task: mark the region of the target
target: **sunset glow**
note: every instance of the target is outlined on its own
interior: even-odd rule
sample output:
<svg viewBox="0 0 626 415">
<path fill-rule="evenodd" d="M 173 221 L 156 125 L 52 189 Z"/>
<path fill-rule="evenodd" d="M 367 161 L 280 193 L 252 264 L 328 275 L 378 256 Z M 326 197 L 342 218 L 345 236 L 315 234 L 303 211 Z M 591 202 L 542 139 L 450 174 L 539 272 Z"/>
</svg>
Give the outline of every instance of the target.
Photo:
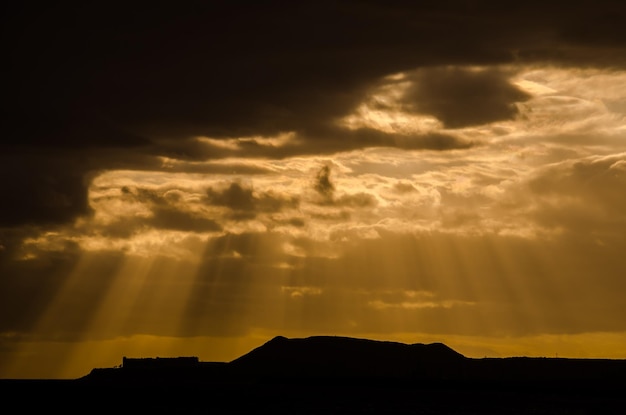
<svg viewBox="0 0 626 415">
<path fill-rule="evenodd" d="M 344 61 L 326 74 L 314 74 L 285 39 L 285 74 L 262 79 L 264 66 L 280 72 L 280 50 L 242 51 L 262 58 L 252 79 L 211 67 L 203 58 L 181 58 L 185 70 L 170 65 L 144 82 L 164 83 L 161 97 L 143 87 L 131 72 L 120 74 L 114 63 L 129 58 L 115 54 L 108 68 L 93 70 L 94 77 L 117 87 L 113 93 L 85 80 L 82 92 L 71 91 L 105 127 L 96 131 L 71 117 L 78 138 L 47 138 L 47 124 L 29 135 L 31 142 L 8 144 L 1 154 L 3 172 L 6 199 L 0 231 L 0 378 L 75 378 L 96 367 L 115 366 L 123 356 L 197 356 L 206 361 L 229 361 L 275 336 L 341 335 L 415 343 L 442 342 L 467 356 L 550 356 L 626 358 L 626 263 L 626 65 L 622 62 L 605 63 L 581 42 L 551 54 L 503 23 L 502 45 L 493 42 L 493 57 L 482 34 L 468 40 L 469 52 L 424 50 L 434 56 L 410 59 L 392 48 L 400 39 L 381 39 L 388 52 L 366 59 L 389 59 L 370 68 Z M 406 21 L 381 4 L 383 27 Z M 321 62 L 345 51 L 310 48 Z M 211 37 L 205 33 L 186 53 L 198 53 Z M 502 46 L 518 59 L 499 58 Z M 364 54 L 370 44 L 349 45 Z M 197 63 L 207 72 L 189 70 Z M 505 23 L 516 16 L 496 16 Z M 444 20 L 447 11 L 433 14 Z"/>
</svg>

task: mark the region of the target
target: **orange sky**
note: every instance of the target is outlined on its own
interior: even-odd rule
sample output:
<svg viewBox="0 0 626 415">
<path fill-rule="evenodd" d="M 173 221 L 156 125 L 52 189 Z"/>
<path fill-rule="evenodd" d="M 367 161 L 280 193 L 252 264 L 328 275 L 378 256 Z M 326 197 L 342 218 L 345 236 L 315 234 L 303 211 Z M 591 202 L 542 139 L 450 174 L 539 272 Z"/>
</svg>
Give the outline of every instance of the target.
<svg viewBox="0 0 626 415">
<path fill-rule="evenodd" d="M 566 12 L 547 8 L 544 16 L 535 16 L 531 3 L 509 12 L 481 2 L 446 2 L 444 6 L 416 7 L 370 3 L 322 4 L 279 11 L 278 17 L 267 10 L 211 9 L 152 10 L 147 16 L 104 10 L 105 17 L 89 17 L 87 5 L 73 14 L 16 8 L 10 29 L 13 83 L 8 140 L 0 153 L 3 200 L 0 224 L 0 378 L 72 378 L 121 363 L 122 356 L 140 357 L 193 355 L 207 361 L 230 361 L 275 336 L 343 335 L 416 343 L 442 342 L 467 356 L 545 356 L 626 358 L 626 310 L 622 294 L 626 288 L 626 65 L 614 56 L 626 56 L 624 30 L 611 17 L 624 11 L 610 2 L 597 7 L 588 21 L 582 5 Z M 328 22 L 328 33 L 319 36 L 304 17 L 312 14 Z M 241 16 L 237 32 L 214 16 Z M 58 44 L 42 36 L 55 18 L 65 23 L 50 32 Z M 105 24 L 107 14 L 115 15 L 118 26 Z M 94 48 L 77 55 L 87 38 Z"/>
</svg>

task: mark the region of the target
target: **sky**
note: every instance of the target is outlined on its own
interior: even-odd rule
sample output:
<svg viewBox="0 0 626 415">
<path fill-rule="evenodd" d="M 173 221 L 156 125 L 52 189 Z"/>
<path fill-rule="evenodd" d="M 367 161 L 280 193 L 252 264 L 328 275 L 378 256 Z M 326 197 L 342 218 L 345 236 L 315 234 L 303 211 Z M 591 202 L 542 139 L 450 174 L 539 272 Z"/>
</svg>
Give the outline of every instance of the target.
<svg viewBox="0 0 626 415">
<path fill-rule="evenodd" d="M 620 1 L 527 2 L 453 1 L 319 1 L 311 2 L 155 2 L 146 7 L 113 1 L 47 4 L 22 2 L 2 6 L 2 115 L 0 161 L 0 378 L 77 378 L 97 367 L 114 367 L 127 357 L 197 356 L 204 361 L 230 361 L 276 336 L 336 335 L 416 343 L 442 342 L 469 357 L 537 356 L 626 358 L 626 49 L 625 8 Z"/>
</svg>

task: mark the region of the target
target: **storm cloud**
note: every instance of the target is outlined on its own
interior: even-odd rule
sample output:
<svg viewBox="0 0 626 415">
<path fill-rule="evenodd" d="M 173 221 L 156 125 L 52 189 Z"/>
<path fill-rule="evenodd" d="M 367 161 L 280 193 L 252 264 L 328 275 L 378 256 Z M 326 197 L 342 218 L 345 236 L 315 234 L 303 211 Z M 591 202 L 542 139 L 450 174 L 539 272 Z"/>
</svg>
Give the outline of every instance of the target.
<svg viewBox="0 0 626 415">
<path fill-rule="evenodd" d="M 95 169 L 117 168 L 121 151 L 136 154 L 134 168 L 153 168 L 149 158 L 161 155 L 193 157 L 200 149 L 177 153 L 170 150 L 194 136 L 229 138 L 272 135 L 293 131 L 306 142 L 307 154 L 379 145 L 439 149 L 458 148 L 453 141 L 426 137 L 426 145 L 412 145 L 413 139 L 366 131 L 338 135 L 333 122 L 351 112 L 383 76 L 422 67 L 547 61 L 604 65 L 610 50 L 611 66 L 623 65 L 623 36 L 618 23 L 621 10 L 616 2 L 578 2 L 565 8 L 533 2 L 505 7 L 488 1 L 423 3 L 319 2 L 313 4 L 247 5 L 243 7 L 218 2 L 177 5 L 154 5 L 148 9 L 110 3 L 101 7 L 50 5 L 36 7 L 14 4 L 4 9 L 2 42 L 7 64 L 3 68 L 3 138 L 1 148 L 6 158 L 2 174 L 10 175 L 6 161 L 18 159 L 21 165 L 34 167 L 35 175 L 20 175 L 2 183 L 0 190 L 12 203 L 1 211 L 5 225 L 32 222 L 66 222 L 89 212 L 85 205 L 88 176 Z M 461 126 L 514 116 L 513 102 L 525 97 L 494 70 L 476 74 L 460 70 L 443 71 L 425 70 L 417 73 L 418 86 L 406 96 L 412 107 L 440 117 L 446 126 Z M 46 161 L 42 163 L 33 147 L 45 152 Z M 49 209 L 54 198 L 65 208 Z M 443 104 L 438 95 L 453 99 Z M 122 150 L 112 154 L 100 149 Z M 83 149 L 78 159 L 73 151 Z M 598 28 L 590 22 L 603 22 Z"/>
<path fill-rule="evenodd" d="M 412 85 L 405 93 L 403 100 L 408 109 L 433 115 L 442 121 L 447 128 L 455 128 L 487 123 L 514 118 L 517 114 L 515 103 L 527 100 L 531 96 L 509 83 L 506 74 L 493 70 L 464 70 L 456 68 L 434 68 L 418 71 L 411 77 Z"/>
</svg>

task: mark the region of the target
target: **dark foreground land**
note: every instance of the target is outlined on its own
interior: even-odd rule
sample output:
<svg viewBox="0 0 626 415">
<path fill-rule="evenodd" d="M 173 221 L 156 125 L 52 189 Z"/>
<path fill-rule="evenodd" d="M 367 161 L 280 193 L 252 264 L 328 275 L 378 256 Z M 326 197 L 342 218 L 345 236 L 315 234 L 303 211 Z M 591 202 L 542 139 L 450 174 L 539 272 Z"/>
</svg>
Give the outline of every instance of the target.
<svg viewBox="0 0 626 415">
<path fill-rule="evenodd" d="M 85 377 L 74 380 L 0 380 L 0 396 L 6 406 L 23 413 L 46 411 L 73 413 L 108 413 L 133 410 L 143 413 L 208 414 L 532 414 L 626 414 L 626 360 L 548 359 L 543 358 L 469 359 L 440 344 L 414 345 L 335 337 L 319 337 L 304 339 L 287 339 L 279 337 L 229 363 L 201 362 L 189 358 L 167 359 L 125 359 L 121 368 L 95 369 Z"/>
</svg>

